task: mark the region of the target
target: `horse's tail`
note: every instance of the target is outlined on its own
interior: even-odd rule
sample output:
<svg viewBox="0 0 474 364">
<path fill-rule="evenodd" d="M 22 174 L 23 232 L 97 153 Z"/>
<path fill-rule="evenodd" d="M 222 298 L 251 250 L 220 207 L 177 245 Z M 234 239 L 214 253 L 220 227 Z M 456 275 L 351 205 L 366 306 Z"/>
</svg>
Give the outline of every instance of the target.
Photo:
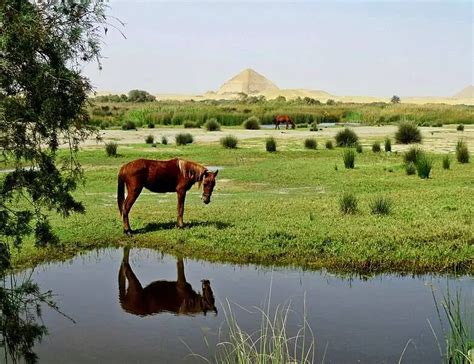
<svg viewBox="0 0 474 364">
<path fill-rule="evenodd" d="M 124 200 L 125 191 L 124 190 L 125 186 L 125 182 L 122 175 L 120 170 L 118 177 L 117 194 L 117 200 L 118 208 L 120 212 L 120 215 L 122 215 L 123 206 Z"/>
</svg>

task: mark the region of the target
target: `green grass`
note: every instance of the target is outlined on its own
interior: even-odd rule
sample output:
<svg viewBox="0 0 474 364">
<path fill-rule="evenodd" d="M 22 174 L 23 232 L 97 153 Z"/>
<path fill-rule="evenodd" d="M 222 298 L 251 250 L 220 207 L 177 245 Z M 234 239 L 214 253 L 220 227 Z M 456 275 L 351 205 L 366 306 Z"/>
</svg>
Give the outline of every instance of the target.
<svg viewBox="0 0 474 364">
<path fill-rule="evenodd" d="M 355 162 L 356 154 L 353 148 L 345 148 L 343 152 L 343 160 L 345 168 L 349 169 L 353 169 L 355 166 Z"/>
<path fill-rule="evenodd" d="M 432 177 L 426 180 L 406 176 L 402 155 L 364 153 L 357 156 L 357 168 L 335 170 L 334 166 L 341 163 L 340 150 L 305 150 L 302 141 L 277 139 L 279 153 L 266 153 L 262 139 L 241 140 L 238 149 L 229 150 L 221 147 L 218 143 L 181 146 L 160 144 L 154 149 L 145 144 L 121 145 L 117 158 L 107 158 L 102 147 L 84 149 L 78 155 L 85 172 L 85 185 L 79 188 L 74 196 L 85 204 L 86 213 L 64 219 L 52 212 L 51 222 L 63 245 L 56 248 L 35 248 L 30 240 L 20 251 L 13 251 L 13 262 L 18 267 L 42 261 L 67 257 L 84 249 L 131 244 L 213 261 L 266 264 L 292 264 L 310 268 L 325 267 L 330 270 L 375 272 L 386 271 L 409 272 L 474 272 L 474 246 L 472 238 L 474 202 L 473 181 L 474 163 L 454 164 L 449 172 L 442 169 L 442 154 L 429 154 L 434 161 Z M 145 190 L 131 210 L 130 219 L 132 228 L 141 232 L 130 238 L 124 236 L 116 204 L 117 174 L 121 165 L 137 158 L 166 159 L 176 157 L 197 161 L 206 165 L 221 166 L 211 205 L 203 205 L 196 185 L 188 193 L 184 218 L 186 229 L 176 229 L 176 194 L 155 194 Z M 369 203 L 380 193 L 395 202 L 397 208 L 382 219 L 370 214 Z M 358 196 L 359 213 L 352 215 L 340 214 L 339 199 L 343 190 Z"/>
</svg>

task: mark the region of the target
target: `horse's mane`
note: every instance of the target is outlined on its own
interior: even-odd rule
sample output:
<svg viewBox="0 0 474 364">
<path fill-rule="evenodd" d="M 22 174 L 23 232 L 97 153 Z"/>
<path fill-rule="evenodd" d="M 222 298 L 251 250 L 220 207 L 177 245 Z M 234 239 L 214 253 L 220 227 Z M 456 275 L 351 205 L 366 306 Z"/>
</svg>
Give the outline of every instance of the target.
<svg viewBox="0 0 474 364">
<path fill-rule="evenodd" d="M 186 177 L 188 181 L 198 182 L 198 187 L 200 187 L 204 176 L 204 173 L 207 169 L 203 166 L 199 164 L 194 162 L 181 159 L 178 159 L 178 166 L 182 174 Z"/>
</svg>

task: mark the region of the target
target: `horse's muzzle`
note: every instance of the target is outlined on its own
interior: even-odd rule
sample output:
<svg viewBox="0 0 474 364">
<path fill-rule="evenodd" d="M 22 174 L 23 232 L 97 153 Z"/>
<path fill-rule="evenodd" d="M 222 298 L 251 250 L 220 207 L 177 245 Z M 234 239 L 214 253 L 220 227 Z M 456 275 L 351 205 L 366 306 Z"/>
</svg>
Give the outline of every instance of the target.
<svg viewBox="0 0 474 364">
<path fill-rule="evenodd" d="M 209 204 L 211 201 L 210 196 L 206 195 L 202 195 L 202 200 L 205 204 Z"/>
</svg>

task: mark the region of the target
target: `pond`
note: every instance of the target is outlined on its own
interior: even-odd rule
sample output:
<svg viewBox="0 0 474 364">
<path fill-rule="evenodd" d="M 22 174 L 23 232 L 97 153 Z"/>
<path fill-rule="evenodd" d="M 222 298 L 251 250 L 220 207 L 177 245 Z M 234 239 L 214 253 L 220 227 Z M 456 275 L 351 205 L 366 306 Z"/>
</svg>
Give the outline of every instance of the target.
<svg viewBox="0 0 474 364">
<path fill-rule="evenodd" d="M 72 318 L 74 322 L 55 311 L 44 307 L 41 318 L 50 333 L 33 348 L 42 363 L 75 362 L 83 363 L 180 362 L 203 362 L 195 354 L 212 358 L 216 342 L 223 339 L 226 323 L 225 313 L 228 301 L 238 325 L 250 332 L 260 329 L 261 316 L 256 307 L 264 308 L 270 295 L 270 313 L 279 305 L 290 305 L 288 328 L 293 335 L 298 328 L 304 314 L 313 332 L 316 345 L 316 361 L 328 363 L 393 363 L 398 361 L 406 347 L 402 362 L 431 363 L 440 362 L 438 343 L 430 327 L 430 322 L 442 346 L 444 341 L 432 291 L 440 299 L 448 286 L 451 293 L 461 289 L 463 302 L 473 303 L 474 281 L 472 277 L 412 276 L 381 275 L 365 279 L 337 277 L 324 271 L 305 271 L 298 269 L 220 264 L 178 258 L 147 249 L 124 248 L 94 251 L 76 257 L 68 262 L 47 264 L 17 275 L 18 280 L 25 274 L 30 274 L 42 291 L 51 290 L 61 311 Z M 178 298 L 177 291 L 186 297 L 185 302 Z"/>
</svg>

